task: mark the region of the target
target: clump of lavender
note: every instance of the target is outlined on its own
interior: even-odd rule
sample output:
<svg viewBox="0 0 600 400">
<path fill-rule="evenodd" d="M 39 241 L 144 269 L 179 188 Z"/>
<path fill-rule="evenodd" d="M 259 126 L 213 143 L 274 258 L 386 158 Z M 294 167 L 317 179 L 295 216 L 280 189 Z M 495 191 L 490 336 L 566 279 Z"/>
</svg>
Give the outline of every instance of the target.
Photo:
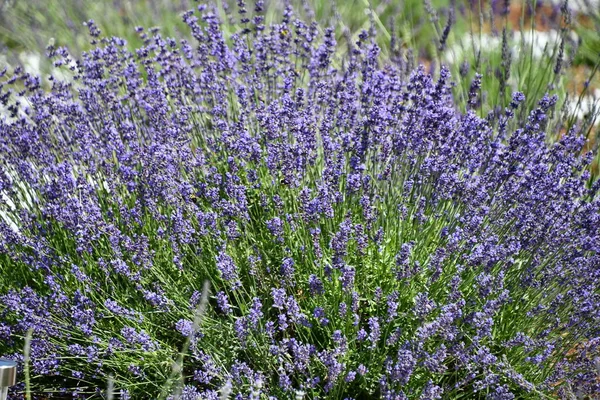
<svg viewBox="0 0 600 400">
<path fill-rule="evenodd" d="M 97 46 L 74 64 L 64 48 L 48 48 L 56 66 L 72 70 L 72 80 L 51 79 L 52 89 L 44 91 L 40 78 L 18 71 L 2 79 L 1 101 L 9 115 L 0 119 L 0 189 L 3 201 L 0 228 L 0 355 L 19 359 L 25 333 L 31 328 L 32 387 L 80 396 L 103 392 L 109 377 L 122 398 L 159 396 L 177 358 L 183 384 L 178 391 L 183 398 L 217 399 L 225 392 L 235 398 L 332 398 L 436 399 L 457 396 L 506 399 L 570 394 L 570 386 L 592 396 L 600 393 L 596 368 L 600 330 L 600 203 L 597 183 L 589 186 L 589 154 L 581 156 L 586 140 L 573 129 L 554 144 L 547 144 L 543 124 L 557 99 L 546 97 L 517 130 L 509 123 L 525 97 L 517 92 L 495 128 L 471 111 L 461 115 L 453 103 L 448 69 L 435 80 L 420 68 L 406 76 L 402 65 L 382 63 L 374 37 L 365 31 L 343 59 L 336 56 L 334 32 L 295 19 L 289 7 L 280 25 L 262 26 L 262 19 L 245 16 L 242 31 L 227 37 L 210 6 L 183 14 L 195 41 L 178 41 L 139 29 L 145 45 L 131 54 L 122 39 L 102 37 L 91 20 L 88 26 Z M 210 280 L 211 300 L 200 324 L 193 323 L 205 280 Z M 184 342 L 190 354 L 179 357 Z"/>
</svg>

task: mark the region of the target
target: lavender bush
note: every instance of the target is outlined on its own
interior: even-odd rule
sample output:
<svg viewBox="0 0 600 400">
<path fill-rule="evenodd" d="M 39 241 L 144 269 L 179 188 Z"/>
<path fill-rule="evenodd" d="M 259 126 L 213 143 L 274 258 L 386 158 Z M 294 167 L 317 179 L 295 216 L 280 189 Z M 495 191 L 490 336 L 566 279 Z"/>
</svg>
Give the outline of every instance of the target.
<svg viewBox="0 0 600 400">
<path fill-rule="evenodd" d="M 288 7 L 280 24 L 264 27 L 259 1 L 253 19 L 241 7 L 243 30 L 227 38 L 210 6 L 183 14 L 196 42 L 178 41 L 138 29 L 145 45 L 131 54 L 120 38 L 103 38 L 91 20 L 88 25 L 96 46 L 75 63 L 64 48 L 47 48 L 56 66 L 72 72 L 72 79 L 53 79 L 51 91 L 43 90 L 40 78 L 19 71 L 2 79 L 1 99 L 7 113 L 0 121 L 2 220 L 0 227 L 0 354 L 22 361 L 23 338 L 32 330 L 30 354 L 32 391 L 101 397 L 108 381 L 125 398 L 217 398 L 404 399 L 476 398 L 497 399 L 591 396 L 600 394 L 597 368 L 600 340 L 600 184 L 591 182 L 586 167 L 593 155 L 581 156 L 586 139 L 573 128 L 554 144 L 546 143 L 545 122 L 557 99 L 545 96 L 522 125 L 512 118 L 525 98 L 518 92 L 498 120 L 480 118 L 471 110 L 463 114 L 454 106 L 448 69 L 434 79 L 421 68 L 411 72 L 401 58 L 382 63 L 373 33 L 362 33 L 343 58 L 336 58 L 333 31 L 295 19 Z M 477 104 L 479 78 L 472 83 L 469 104 Z M 210 300 L 205 312 L 197 313 L 202 298 Z"/>
</svg>

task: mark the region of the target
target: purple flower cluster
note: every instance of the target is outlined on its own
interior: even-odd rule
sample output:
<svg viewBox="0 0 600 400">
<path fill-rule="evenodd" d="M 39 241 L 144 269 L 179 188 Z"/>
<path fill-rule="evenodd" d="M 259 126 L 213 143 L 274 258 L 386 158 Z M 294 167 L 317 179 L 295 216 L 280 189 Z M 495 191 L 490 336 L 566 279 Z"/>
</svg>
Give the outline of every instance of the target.
<svg viewBox="0 0 600 400">
<path fill-rule="evenodd" d="M 65 48 L 48 47 L 48 54 L 70 79 L 49 78 L 49 85 L 19 69 L 0 80 L 0 100 L 8 115 L 0 117 L 0 248 L 0 355 L 19 359 L 25 333 L 32 329 L 31 362 L 37 388 L 63 377 L 65 387 L 76 387 L 84 380 L 103 388 L 109 374 L 127 396 L 156 397 L 164 371 L 195 331 L 196 311 L 202 307 L 202 282 L 210 280 L 212 295 L 185 360 L 183 398 L 218 398 L 223 387 L 236 399 L 291 398 L 300 392 L 319 398 L 441 399 L 466 394 L 505 399 L 569 393 L 570 386 L 592 396 L 600 394 L 596 363 L 600 354 L 600 184 L 590 182 L 585 138 L 574 128 L 553 145 L 546 142 L 545 123 L 557 100 L 546 96 L 523 122 L 514 117 L 524 97 L 518 93 L 503 114 L 482 119 L 471 110 L 462 115 L 453 104 L 450 72 L 443 67 L 437 79 L 401 61 L 383 63 L 372 33 L 363 32 L 343 56 L 336 51 L 335 32 L 296 19 L 288 6 L 279 25 L 263 26 L 261 1 L 251 13 L 240 0 L 241 31 L 227 37 L 213 8 L 203 5 L 183 15 L 195 42 L 161 37 L 157 30 L 138 29 L 144 44 L 132 54 L 120 38 L 103 38 L 91 20 L 88 25 L 97 45 L 74 64 Z"/>
</svg>

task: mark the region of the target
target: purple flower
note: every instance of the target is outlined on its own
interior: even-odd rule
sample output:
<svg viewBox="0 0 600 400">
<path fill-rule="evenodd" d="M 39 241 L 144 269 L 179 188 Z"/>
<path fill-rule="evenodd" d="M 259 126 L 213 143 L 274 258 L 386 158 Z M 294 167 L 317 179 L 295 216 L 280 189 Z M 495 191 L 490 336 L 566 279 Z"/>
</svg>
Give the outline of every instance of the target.
<svg viewBox="0 0 600 400">
<path fill-rule="evenodd" d="M 415 298 L 415 302 L 414 311 L 417 316 L 421 318 L 425 317 L 433 311 L 435 307 L 435 302 L 429 298 L 427 293 L 418 293 Z"/>
<path fill-rule="evenodd" d="M 294 271 L 295 273 L 294 266 L 294 261 L 292 258 L 286 257 L 282 262 L 280 268 L 280 272 L 283 277 L 285 281 L 293 285 Z"/>
<path fill-rule="evenodd" d="M 369 330 L 370 328 L 369 336 L 369 340 L 371 343 L 371 348 L 375 348 L 379 339 L 381 334 L 379 321 L 377 317 L 372 317 L 368 319 Z"/>
<path fill-rule="evenodd" d="M 398 293 L 397 291 L 393 291 L 390 295 L 387 296 L 387 322 L 391 322 L 398 314 L 397 315 L 397 310 L 399 305 L 397 301 L 398 301 Z"/>
<path fill-rule="evenodd" d="M 249 333 L 248 330 L 248 325 L 247 320 L 245 317 L 241 317 L 235 320 L 234 326 L 235 332 L 238 338 L 243 347 L 246 343 L 246 340 Z"/>
<path fill-rule="evenodd" d="M 345 265 L 342 269 L 342 273 L 339 279 L 342 283 L 342 287 L 347 291 L 351 290 L 354 284 L 355 276 L 356 272 L 354 267 Z"/>
<path fill-rule="evenodd" d="M 257 297 L 256 297 L 252 299 L 252 306 L 249 314 L 248 319 L 253 328 L 256 329 L 264 314 L 263 313 L 261 309 L 262 309 L 262 304 L 259 298 Z"/>
<path fill-rule="evenodd" d="M 357 312 L 359 309 L 360 300 L 360 296 L 358 292 L 354 291 L 352 293 L 352 304 L 351 308 L 353 312 Z"/>
<path fill-rule="evenodd" d="M 357 341 L 364 341 L 368 336 L 367 332 L 363 329 L 361 328 L 357 333 Z"/>
<path fill-rule="evenodd" d="M 230 304 L 229 303 L 227 295 L 222 291 L 221 291 L 216 294 L 217 299 L 217 304 L 219 308 L 223 313 L 227 314 L 231 314 L 232 312 L 232 308 Z"/>
<path fill-rule="evenodd" d="M 182 14 L 192 40 L 164 38 L 158 29 L 137 29 L 140 45 L 134 51 L 122 38 L 104 37 L 92 20 L 87 23 L 94 44 L 75 61 L 66 48 L 47 47 L 57 73 L 48 84 L 18 67 L 0 74 L 0 262 L 9 275 L 0 285 L 0 338 L 4 355 L 22 361 L 22 338 L 32 329 L 30 360 L 34 386 L 41 388 L 58 375 L 68 377 L 63 393 L 81 397 L 84 390 L 100 394 L 108 374 L 144 377 L 128 383 L 121 397 L 158 396 L 152 382 L 161 381 L 160 371 L 144 365 L 179 352 L 183 336 L 196 336 L 190 316 L 208 293 L 193 291 L 200 281 L 210 280 L 213 296 L 202 319 L 203 345 L 192 342 L 182 368 L 196 381 L 180 388 L 180 398 L 269 398 L 291 396 L 300 391 L 314 397 L 358 397 L 367 389 L 386 399 L 433 399 L 458 393 L 508 400 L 525 392 L 565 397 L 555 383 L 564 382 L 593 396 L 598 394 L 596 358 L 599 327 L 600 184 L 591 165 L 595 156 L 587 139 L 592 116 L 576 123 L 558 117 L 557 98 L 548 93 L 535 106 L 519 92 L 506 104 L 488 110 L 486 80 L 477 74 L 463 100 L 455 96 L 449 67 L 413 68 L 409 51 L 399 50 L 396 36 L 384 50 L 374 28 L 343 41 L 349 47 L 338 53 L 336 30 L 304 22 L 286 5 L 280 20 L 266 27 L 264 1 L 258 0 L 251 6 L 239 0 L 237 16 L 224 1 L 223 11 L 207 3 Z M 502 105 L 511 61 L 505 56 L 498 71 Z M 448 18 L 439 43 L 444 48 L 453 18 Z M 504 33 L 503 49 L 508 57 L 508 32 Z M 469 65 L 459 68 L 468 80 Z M 515 310 L 527 318 L 514 318 Z"/>
<path fill-rule="evenodd" d="M 280 218 L 276 217 L 266 222 L 267 227 L 271 233 L 275 238 L 277 242 L 282 243 L 283 243 L 284 239 L 283 223 Z"/>
<path fill-rule="evenodd" d="M 486 399 L 495 400 L 511 400 L 515 398 L 514 394 L 512 394 L 508 386 L 504 384 L 505 385 L 500 385 L 495 388 L 494 392 L 490 393 L 486 396 Z"/>
<path fill-rule="evenodd" d="M 123 307 L 119 306 L 117 302 L 108 298 L 104 303 L 104 306 L 110 311 L 116 315 L 122 316 L 129 319 L 133 319 L 141 322 L 143 320 L 143 316 L 139 313 L 126 309 Z"/>
<path fill-rule="evenodd" d="M 237 267 L 231 257 L 223 252 L 217 256 L 216 260 L 218 269 L 222 278 L 227 282 L 231 284 L 233 289 L 241 288 L 241 283 L 238 277 Z"/>
<path fill-rule="evenodd" d="M 361 376 L 365 376 L 367 374 L 368 370 L 363 364 L 361 364 L 357 367 L 357 371 Z"/>
<path fill-rule="evenodd" d="M 308 283 L 309 285 L 310 291 L 312 295 L 321 295 L 324 293 L 324 289 L 323 284 L 319 278 L 313 274 L 312 273 L 309 277 Z"/>
<path fill-rule="evenodd" d="M 347 382 L 351 382 L 355 380 L 356 376 L 356 372 L 354 371 L 349 371 L 346 376 L 345 381 Z"/>
<path fill-rule="evenodd" d="M 136 365 L 132 364 L 128 366 L 128 371 L 134 375 L 134 376 L 139 377 L 143 376 L 143 373 L 140 367 Z"/>
<path fill-rule="evenodd" d="M 396 259 L 396 273 L 397 279 L 407 279 L 413 276 L 415 272 L 410 266 L 410 257 L 414 243 L 411 242 L 402 244 L 401 251 L 397 254 Z"/>
<path fill-rule="evenodd" d="M 401 384 L 404 385 L 409 382 L 410 379 L 417 364 L 417 361 L 412 352 L 409 350 L 402 349 L 398 351 L 397 361 L 391 365 L 390 376 L 393 381 L 397 381 Z"/>
<path fill-rule="evenodd" d="M 347 253 L 347 246 L 352 230 L 352 225 L 351 220 L 347 219 L 340 224 L 339 231 L 335 235 L 331 241 L 330 246 L 334 253 L 333 264 L 335 268 L 341 268 L 343 264 L 343 259 Z"/>
<path fill-rule="evenodd" d="M 158 344 L 151 339 L 151 338 L 145 331 L 141 330 L 139 332 L 135 329 L 131 327 L 125 327 L 121 329 L 121 335 L 128 344 L 135 345 L 140 345 L 144 351 L 153 351 L 159 348 Z"/>
<path fill-rule="evenodd" d="M 277 308 L 281 310 L 284 309 L 286 302 L 286 293 L 284 289 L 280 289 L 272 288 L 271 290 L 271 294 L 274 302 L 273 307 Z"/>
<path fill-rule="evenodd" d="M 381 287 L 376 287 L 375 290 L 374 294 L 374 298 L 375 302 L 379 302 L 381 298 L 382 294 L 383 296 L 383 291 Z"/>
<path fill-rule="evenodd" d="M 345 317 L 347 313 L 347 304 L 343 302 L 339 304 L 338 311 L 341 318 L 345 318 Z"/>
<path fill-rule="evenodd" d="M 181 319 L 176 323 L 176 327 L 177 331 L 181 333 L 184 336 L 188 337 L 192 335 L 193 331 L 192 321 Z"/>
<path fill-rule="evenodd" d="M 313 312 L 313 316 L 318 320 L 320 324 L 324 326 L 328 324 L 329 320 L 326 316 L 324 309 L 321 307 L 316 307 Z"/>
<path fill-rule="evenodd" d="M 429 381 L 426 385 L 422 392 L 420 397 L 418 398 L 421 400 L 433 400 L 440 399 L 442 398 L 443 390 L 441 387 L 436 385 L 431 382 L 433 381 Z"/>
</svg>

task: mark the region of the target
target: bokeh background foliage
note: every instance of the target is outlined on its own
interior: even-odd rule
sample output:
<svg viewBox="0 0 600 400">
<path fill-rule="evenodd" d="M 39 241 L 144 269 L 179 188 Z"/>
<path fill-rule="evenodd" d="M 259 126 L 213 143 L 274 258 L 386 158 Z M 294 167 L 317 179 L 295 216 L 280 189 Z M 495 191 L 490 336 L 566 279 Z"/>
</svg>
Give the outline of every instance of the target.
<svg viewBox="0 0 600 400">
<path fill-rule="evenodd" d="M 320 28 L 334 26 L 340 54 L 346 51 L 345 40 L 356 40 L 361 30 L 376 28 L 383 57 L 412 57 L 415 64 L 423 63 L 434 72 L 443 64 L 449 65 L 458 85 L 454 88 L 458 106 L 464 111 L 469 87 L 476 72 L 482 75 L 483 100 L 480 104 L 480 115 L 508 106 L 512 91 L 520 90 L 528 96 L 522 115 L 534 108 L 537 99 L 546 92 L 559 94 L 560 102 L 569 101 L 572 120 L 593 117 L 593 101 L 600 93 L 599 79 L 595 71 L 600 58 L 600 13 L 598 5 L 588 0 L 576 0 L 569 3 L 569 16 L 561 10 L 562 2 L 557 1 L 415 0 L 361 0 L 339 1 L 292 0 L 288 1 L 268 0 L 265 4 L 264 21 L 268 24 L 281 17 L 285 4 L 292 4 L 298 15 L 306 21 L 318 21 Z M 197 3 L 189 0 L 174 2 L 162 0 L 121 1 L 61 0 L 35 1 L 2 0 L 0 8 L 0 46 L 5 48 L 4 62 L 14 65 L 22 63 L 33 64 L 33 68 L 47 73 L 51 69 L 40 50 L 52 43 L 56 46 L 67 46 L 75 57 L 90 46 L 83 22 L 93 18 L 102 32 L 127 39 L 129 50 L 137 48 L 143 43 L 133 30 L 137 26 L 159 26 L 164 37 L 190 37 L 180 14 Z M 236 1 L 218 1 L 218 11 L 228 37 L 240 28 L 236 13 Z M 554 73 L 558 62 L 561 66 L 558 73 Z M 555 139 L 561 132 L 552 132 Z"/>
</svg>

